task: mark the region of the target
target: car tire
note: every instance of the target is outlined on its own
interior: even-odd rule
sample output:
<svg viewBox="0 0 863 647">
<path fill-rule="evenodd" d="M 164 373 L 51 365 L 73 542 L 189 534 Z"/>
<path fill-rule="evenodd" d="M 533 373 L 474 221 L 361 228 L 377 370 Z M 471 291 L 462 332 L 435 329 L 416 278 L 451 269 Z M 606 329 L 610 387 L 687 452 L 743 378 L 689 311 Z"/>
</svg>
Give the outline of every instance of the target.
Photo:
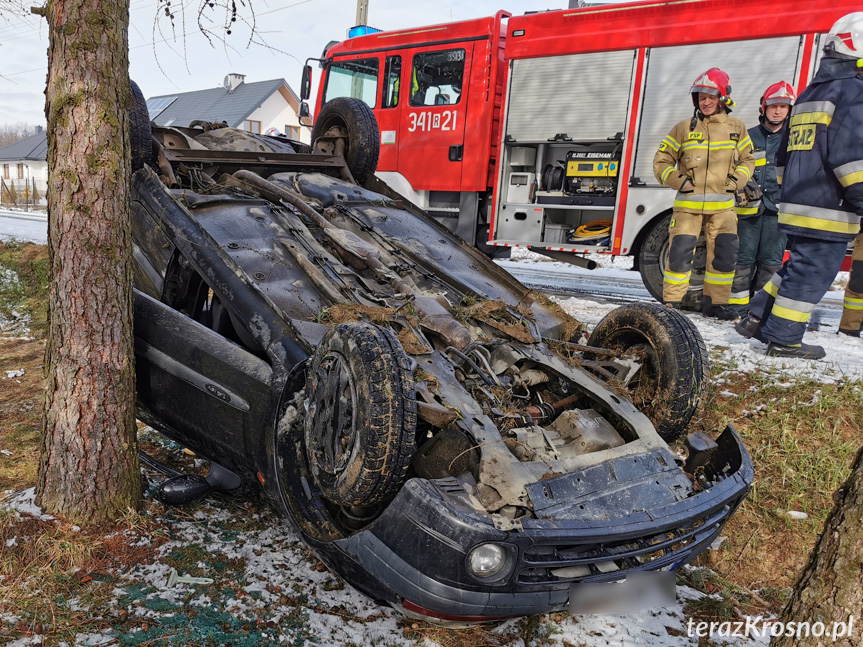
<svg viewBox="0 0 863 647">
<path fill-rule="evenodd" d="M 385 328 L 365 323 L 345 323 L 332 328 L 324 337 L 314 353 L 307 379 L 308 410 L 304 423 L 305 451 L 312 476 L 326 499 L 336 505 L 366 507 L 391 499 L 401 487 L 409 464 L 416 450 L 416 408 L 411 363 L 394 334 Z"/>
<path fill-rule="evenodd" d="M 705 394 L 709 373 L 709 362 L 706 346 L 698 330 L 686 316 L 679 312 L 658 304 L 646 303 L 633 303 L 613 309 L 597 325 L 589 337 L 588 345 L 626 353 L 643 353 L 643 364 L 628 386 L 633 402 L 650 419 L 660 436 L 669 442 L 677 439 L 685 432 L 693 416 L 701 405 Z"/>
<path fill-rule="evenodd" d="M 143 94 L 139 87 L 134 81 L 130 81 L 131 91 L 130 120 L 130 139 L 131 161 L 132 171 L 140 170 L 145 164 L 154 166 L 152 143 L 152 133 L 149 115 Z"/>
<path fill-rule="evenodd" d="M 324 105 L 316 119 L 311 138 L 313 143 L 333 127 L 343 128 L 347 134 L 345 160 L 353 178 L 361 185 L 376 170 L 379 156 L 380 140 L 378 125 L 374 114 L 367 104 L 361 100 L 347 97 L 338 97 L 330 100 Z"/>
<path fill-rule="evenodd" d="M 663 288 L 664 272 L 668 255 L 669 243 L 668 229 L 673 214 L 669 213 L 655 221 L 646 235 L 638 251 L 638 267 L 643 283 L 648 291 L 658 302 L 663 303 Z M 702 233 L 696 244 L 691 277 L 688 291 L 681 303 L 681 307 L 687 310 L 700 311 L 703 291 L 703 285 L 706 266 L 706 242 Z"/>
</svg>

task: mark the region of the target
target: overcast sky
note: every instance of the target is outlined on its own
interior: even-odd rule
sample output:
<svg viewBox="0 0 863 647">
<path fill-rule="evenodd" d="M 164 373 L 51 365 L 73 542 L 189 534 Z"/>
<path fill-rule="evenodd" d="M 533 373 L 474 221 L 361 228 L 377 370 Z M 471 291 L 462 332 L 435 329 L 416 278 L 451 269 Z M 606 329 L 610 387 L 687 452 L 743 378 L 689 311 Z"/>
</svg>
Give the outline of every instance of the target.
<svg viewBox="0 0 863 647">
<path fill-rule="evenodd" d="M 175 17 L 177 37 L 171 39 L 171 22 L 163 17 L 156 23 L 157 0 L 131 0 L 130 49 L 130 76 L 140 85 L 145 97 L 217 87 L 229 72 L 245 74 L 247 82 L 283 78 L 298 92 L 302 62 L 309 57 L 319 57 L 328 41 L 345 39 L 348 28 L 355 24 L 356 0 L 250 0 L 256 15 L 258 35 L 269 47 L 249 43 L 251 29 L 240 19 L 225 43 L 215 42 L 212 47 L 198 30 L 195 12 L 199 2 L 187 1 L 188 11 L 185 22 L 187 34 L 184 43 L 182 16 Z M 0 14 L 0 125 L 22 123 L 44 125 L 44 92 L 47 69 L 48 31 L 44 19 L 34 16 L 12 16 Z M 568 0 L 369 0 L 369 24 L 383 30 L 393 30 L 491 15 L 501 8 L 516 14 L 537 10 L 565 8 Z M 212 14 L 214 31 L 220 33 L 224 13 L 217 10 Z M 179 7 L 184 0 L 173 0 L 172 7 Z M 251 13 L 242 8 L 246 19 Z"/>
</svg>

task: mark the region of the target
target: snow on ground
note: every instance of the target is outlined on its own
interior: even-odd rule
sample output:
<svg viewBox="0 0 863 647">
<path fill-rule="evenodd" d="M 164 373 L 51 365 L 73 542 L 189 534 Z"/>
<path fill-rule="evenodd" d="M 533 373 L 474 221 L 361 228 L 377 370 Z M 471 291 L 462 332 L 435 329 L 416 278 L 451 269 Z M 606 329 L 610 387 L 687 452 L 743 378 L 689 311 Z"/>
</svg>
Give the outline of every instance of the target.
<svg viewBox="0 0 863 647">
<path fill-rule="evenodd" d="M 324 569 L 291 529 L 271 515 L 248 530 L 225 529 L 232 517 L 236 521 L 236 511 L 217 499 L 198 507 L 193 517 L 170 517 L 167 521 L 170 541 L 159 547 L 156 561 L 117 575 L 127 584 L 117 587 L 109 609 L 96 609 L 92 612 L 114 617 L 122 610 L 143 620 L 152 619 L 163 628 L 174 622 L 184 622 L 182 608 L 190 606 L 225 614 L 225 626 L 233 617 L 242 622 L 264 616 L 274 624 L 263 627 L 252 625 L 261 641 L 248 644 L 300 644 L 295 641 L 312 640 L 321 645 L 418 645 L 436 647 L 430 639 L 410 640 L 394 610 L 378 606 Z M 726 367 L 725 383 L 733 388 L 735 373 L 763 372 L 775 375 L 778 382 L 793 382 L 799 378 L 810 378 L 824 382 L 863 378 L 863 340 L 822 332 L 807 332 L 806 340 L 826 347 L 827 359 L 818 362 L 765 357 L 765 345 L 738 336 L 732 325 L 689 313 L 688 318 L 696 325 L 711 351 L 712 359 Z M 684 612 L 683 603 L 704 594 L 684 586 L 678 586 L 676 606 L 620 616 L 593 615 L 542 616 L 541 621 L 550 631 L 544 644 L 591 647 L 627 647 L 644 644 L 659 647 L 696 647 L 699 643 Z M 182 584 L 167 589 L 171 556 L 193 545 L 203 549 L 208 555 L 180 574 L 215 578 L 214 586 Z M 557 300 L 567 312 L 591 328 L 615 306 L 577 297 Z M 35 505 L 32 489 L 10 497 L 0 505 L 44 519 L 48 518 Z M 235 591 L 220 582 L 219 563 L 243 563 L 242 587 Z M 769 636 L 722 637 L 714 632 L 709 638 L 716 644 L 741 646 L 768 645 Z M 101 634 L 77 634 L 75 645 L 117 644 L 117 637 L 108 631 Z M 628 272 L 632 259 L 599 257 L 604 274 Z M 544 258 L 516 248 L 513 262 L 544 262 Z M 9 643 L 18 647 L 42 644 L 38 634 Z M 503 634 L 513 630 L 516 620 L 501 624 L 494 633 Z M 563 272 L 581 273 L 583 269 L 556 263 Z M 530 647 L 518 638 L 513 647 Z"/>
</svg>

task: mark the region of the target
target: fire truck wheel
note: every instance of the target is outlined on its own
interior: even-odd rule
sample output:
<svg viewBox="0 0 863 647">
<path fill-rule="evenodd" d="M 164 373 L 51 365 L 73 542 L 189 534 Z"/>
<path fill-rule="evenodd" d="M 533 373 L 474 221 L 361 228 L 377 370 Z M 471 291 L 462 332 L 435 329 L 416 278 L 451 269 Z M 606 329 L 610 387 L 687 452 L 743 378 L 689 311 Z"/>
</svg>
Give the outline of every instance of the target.
<svg viewBox="0 0 863 647">
<path fill-rule="evenodd" d="M 334 127 L 343 129 L 347 136 L 345 160 L 352 175 L 359 184 L 363 184 L 367 178 L 375 172 L 378 163 L 380 139 L 378 126 L 374 114 L 365 102 L 356 98 L 340 97 L 328 101 L 321 110 L 315 122 L 311 138 L 313 143 Z"/>
<path fill-rule="evenodd" d="M 588 345 L 617 351 L 639 362 L 640 366 L 626 387 L 633 402 L 651 421 L 662 438 L 670 442 L 680 437 L 686 430 L 691 419 L 701 405 L 706 389 L 709 371 L 708 353 L 702 337 L 692 322 L 681 312 L 653 303 L 633 303 L 614 309 L 601 320 L 590 335 Z"/>
<path fill-rule="evenodd" d="M 403 483 L 407 468 L 415 453 L 416 409 L 411 363 L 394 334 L 389 329 L 366 323 L 345 323 L 334 327 L 324 336 L 312 358 L 306 389 L 309 401 L 304 430 L 305 453 L 315 482 L 327 500 L 338 505 L 350 507 L 368 507 L 393 497 Z"/>
<path fill-rule="evenodd" d="M 137 171 L 146 164 L 154 166 L 153 156 L 150 121 L 145 99 L 139 87 L 134 81 L 130 81 L 131 89 L 130 124 L 130 141 L 132 170 Z"/>
<path fill-rule="evenodd" d="M 662 304 L 663 300 L 663 279 L 669 250 L 668 237 L 668 230 L 672 215 L 670 213 L 655 221 L 643 240 L 638 253 L 638 261 L 639 269 L 644 285 L 653 297 Z M 690 282 L 689 290 L 682 302 L 682 308 L 687 310 L 700 311 L 701 305 L 704 276 L 706 265 L 706 243 L 703 235 L 700 235 L 696 245 Z"/>
</svg>

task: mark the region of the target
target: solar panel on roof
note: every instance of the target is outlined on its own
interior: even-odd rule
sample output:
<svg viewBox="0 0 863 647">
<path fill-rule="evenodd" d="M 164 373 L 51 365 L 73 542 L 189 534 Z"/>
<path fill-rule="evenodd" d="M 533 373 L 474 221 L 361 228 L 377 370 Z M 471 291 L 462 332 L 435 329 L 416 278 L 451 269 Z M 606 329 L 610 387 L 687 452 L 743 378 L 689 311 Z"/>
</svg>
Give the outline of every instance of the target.
<svg viewBox="0 0 863 647">
<path fill-rule="evenodd" d="M 147 100 L 147 108 L 150 116 L 150 120 L 154 120 L 157 116 L 173 103 L 178 97 L 176 96 L 172 96 L 170 97 L 158 97 Z"/>
</svg>

